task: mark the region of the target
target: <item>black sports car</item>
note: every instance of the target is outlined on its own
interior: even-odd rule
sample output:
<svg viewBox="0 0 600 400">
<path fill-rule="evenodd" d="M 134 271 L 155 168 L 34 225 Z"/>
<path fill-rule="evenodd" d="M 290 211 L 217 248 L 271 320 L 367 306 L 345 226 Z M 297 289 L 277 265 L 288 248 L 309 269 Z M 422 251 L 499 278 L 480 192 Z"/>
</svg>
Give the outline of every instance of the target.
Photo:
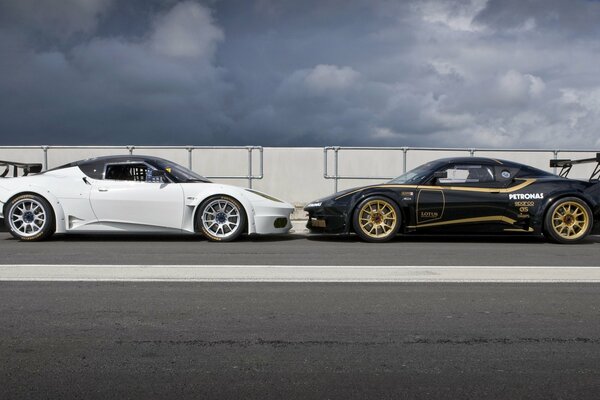
<svg viewBox="0 0 600 400">
<path fill-rule="evenodd" d="M 384 184 L 367 186 L 343 191 L 308 204 L 304 209 L 310 215 L 307 226 L 312 233 L 357 233 L 362 239 L 372 242 L 388 241 L 399 233 L 492 233 L 511 232 L 544 235 L 550 240 L 561 243 L 576 243 L 592 232 L 597 233 L 600 219 L 600 152 L 595 158 L 580 160 L 551 160 L 550 166 L 563 169 L 557 175 L 515 162 L 485 158 L 470 157 L 441 159 L 422 165 Z M 574 164 L 598 163 L 589 181 L 568 179 L 567 175 Z"/>
</svg>

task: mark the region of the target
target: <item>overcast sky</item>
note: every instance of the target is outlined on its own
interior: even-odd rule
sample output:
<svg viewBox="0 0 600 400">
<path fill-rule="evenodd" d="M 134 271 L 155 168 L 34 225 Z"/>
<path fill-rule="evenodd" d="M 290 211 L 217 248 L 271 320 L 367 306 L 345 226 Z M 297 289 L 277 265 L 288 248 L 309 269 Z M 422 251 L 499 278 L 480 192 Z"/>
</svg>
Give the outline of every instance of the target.
<svg viewBox="0 0 600 400">
<path fill-rule="evenodd" d="M 585 148 L 600 147 L 600 2 L 588 0 L 487 0 L 421 1 L 328 0 L 211 0 L 201 1 L 151 0 L 0 0 L 0 144 L 119 144 L 317 146 L 325 145 Z"/>
</svg>

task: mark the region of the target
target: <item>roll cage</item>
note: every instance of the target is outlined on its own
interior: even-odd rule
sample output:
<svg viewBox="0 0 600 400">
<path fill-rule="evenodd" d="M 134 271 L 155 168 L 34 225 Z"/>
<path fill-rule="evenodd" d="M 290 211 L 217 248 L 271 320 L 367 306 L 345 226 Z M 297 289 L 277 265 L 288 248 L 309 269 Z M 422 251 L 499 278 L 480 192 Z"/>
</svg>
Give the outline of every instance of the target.
<svg viewBox="0 0 600 400">
<path fill-rule="evenodd" d="M 450 179 L 446 176 L 436 176 L 438 173 L 447 168 L 455 167 L 459 169 L 467 169 L 473 167 L 481 167 L 483 173 L 487 168 L 487 181 L 483 181 L 475 176 L 473 176 L 474 180 L 470 182 L 466 178 L 464 182 L 439 182 L 445 185 L 453 185 L 458 184 L 466 186 L 480 187 L 496 187 L 503 188 L 509 186 L 517 178 L 521 179 L 530 178 L 533 176 L 552 176 L 550 172 L 541 171 L 523 164 L 502 160 L 498 160 L 490 158 L 460 157 L 462 158 L 455 158 L 441 159 L 422 166 L 428 166 L 427 172 L 414 184 L 421 185 L 429 185 L 439 180 Z"/>
<path fill-rule="evenodd" d="M 197 182 L 203 182 L 210 183 L 210 181 L 194 172 L 173 162 L 156 157 L 144 156 L 106 156 L 74 162 L 57 168 L 57 169 L 77 166 L 88 177 L 99 180 L 107 179 L 108 173 L 107 171 L 108 167 L 118 165 L 129 165 L 144 164 L 149 170 L 160 171 L 164 171 L 164 178 L 174 183 Z M 132 175 L 143 175 L 136 172 Z"/>
</svg>

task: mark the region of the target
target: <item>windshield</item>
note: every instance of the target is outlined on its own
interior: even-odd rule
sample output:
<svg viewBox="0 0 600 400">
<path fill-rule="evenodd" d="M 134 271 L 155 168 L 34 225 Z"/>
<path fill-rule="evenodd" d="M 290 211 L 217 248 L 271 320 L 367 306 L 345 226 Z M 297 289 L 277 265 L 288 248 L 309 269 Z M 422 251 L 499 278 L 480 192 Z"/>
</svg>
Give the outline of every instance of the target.
<svg viewBox="0 0 600 400">
<path fill-rule="evenodd" d="M 180 183 L 191 182 L 203 182 L 210 183 L 210 180 L 194 172 L 189 169 L 175 163 L 169 161 L 163 160 L 156 160 L 156 166 L 170 174 L 176 181 Z"/>
<path fill-rule="evenodd" d="M 429 176 L 434 168 L 434 163 L 427 163 L 407 172 L 399 177 L 395 178 L 387 183 L 394 184 L 419 184 L 423 182 L 423 180 Z"/>
</svg>

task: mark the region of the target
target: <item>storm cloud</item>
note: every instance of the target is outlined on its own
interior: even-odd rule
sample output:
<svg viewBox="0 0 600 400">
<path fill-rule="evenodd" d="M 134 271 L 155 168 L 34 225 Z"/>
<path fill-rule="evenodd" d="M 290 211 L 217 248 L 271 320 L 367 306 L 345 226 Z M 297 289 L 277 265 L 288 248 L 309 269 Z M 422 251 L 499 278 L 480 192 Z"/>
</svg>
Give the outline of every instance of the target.
<svg viewBox="0 0 600 400">
<path fill-rule="evenodd" d="M 585 148 L 600 147 L 600 1 L 516 0 L 393 1 L 343 0 L 241 0 L 185 1 L 153 0 L 120 2 L 115 0 L 0 0 L 0 144 L 121 144 L 312 146 L 326 145 Z"/>
</svg>

